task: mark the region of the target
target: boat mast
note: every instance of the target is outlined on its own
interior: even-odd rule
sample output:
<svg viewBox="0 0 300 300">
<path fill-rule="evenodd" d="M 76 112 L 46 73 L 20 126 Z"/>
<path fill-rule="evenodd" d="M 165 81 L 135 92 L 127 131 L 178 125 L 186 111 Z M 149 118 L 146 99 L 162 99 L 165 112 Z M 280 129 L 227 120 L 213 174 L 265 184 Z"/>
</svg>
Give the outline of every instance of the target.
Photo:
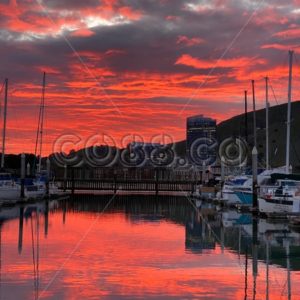
<svg viewBox="0 0 300 300">
<path fill-rule="evenodd" d="M 46 74 L 44 71 L 43 78 L 42 96 L 40 112 L 41 114 L 40 132 L 40 138 L 39 161 L 39 166 L 38 170 L 39 174 L 41 172 L 42 154 L 43 136 L 44 122 L 44 118 L 45 100 L 45 94 L 46 78 Z"/>
<path fill-rule="evenodd" d="M 5 93 L 4 106 L 4 110 L 3 127 L 2 144 L 2 148 L 1 165 L 1 169 L 5 168 L 4 167 L 5 159 L 5 151 L 6 135 L 6 131 L 7 115 L 7 111 L 8 93 L 8 79 L 5 79 Z"/>
<path fill-rule="evenodd" d="M 256 130 L 257 132 L 256 119 L 256 111 L 255 94 L 255 87 L 254 83 L 255 84 L 254 80 L 252 80 L 252 86 L 253 102 L 253 133 L 254 141 L 254 145 L 257 149 L 257 134 Z"/>
<path fill-rule="evenodd" d="M 245 139 L 247 143 L 248 141 L 248 117 L 247 113 L 248 115 L 248 110 L 247 95 L 247 90 L 244 91 L 245 95 L 245 119 L 244 117 L 245 125 Z"/>
<path fill-rule="evenodd" d="M 287 131 L 286 150 L 286 171 L 287 175 L 289 173 L 290 163 L 290 135 L 291 115 L 291 111 L 292 91 L 292 73 L 293 61 L 293 57 L 294 51 L 289 50 L 289 74 L 288 93 L 288 99 L 287 118 Z"/>
<path fill-rule="evenodd" d="M 269 108 L 268 85 L 269 78 L 267 77 L 265 78 L 266 86 L 266 169 L 268 170 L 270 169 L 269 158 Z"/>
</svg>

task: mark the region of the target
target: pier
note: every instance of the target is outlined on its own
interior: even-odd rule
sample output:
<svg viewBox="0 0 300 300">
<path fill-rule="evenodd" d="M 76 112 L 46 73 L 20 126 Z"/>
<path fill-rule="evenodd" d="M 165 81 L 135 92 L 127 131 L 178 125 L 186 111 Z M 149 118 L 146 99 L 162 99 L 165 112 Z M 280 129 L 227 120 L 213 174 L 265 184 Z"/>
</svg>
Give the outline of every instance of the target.
<svg viewBox="0 0 300 300">
<path fill-rule="evenodd" d="M 128 169 L 114 169 L 96 168 L 92 169 L 80 168 L 67 168 L 65 169 L 58 169 L 55 173 L 55 181 L 60 188 L 66 191 L 70 191 L 73 193 L 77 191 L 81 192 L 86 191 L 96 191 L 111 192 L 124 191 L 138 193 L 148 192 L 156 194 L 163 193 L 169 193 L 178 192 L 191 193 L 195 192 L 197 187 L 203 182 L 208 181 L 209 177 L 209 174 L 203 178 L 203 172 L 200 170 L 191 172 L 191 170 L 187 171 L 180 170 L 175 171 L 170 169 L 153 169 L 155 168 L 147 169 L 130 168 Z"/>
<path fill-rule="evenodd" d="M 175 180 L 161 181 L 155 180 L 125 179 L 127 180 L 121 179 L 66 179 L 68 180 L 60 179 L 56 180 L 56 181 L 60 187 L 65 190 L 74 192 L 77 191 L 112 191 L 116 193 L 118 191 L 150 192 L 157 194 L 160 192 L 194 192 L 196 187 L 197 183 L 196 181 L 186 181 L 188 180 L 181 181 Z"/>
</svg>

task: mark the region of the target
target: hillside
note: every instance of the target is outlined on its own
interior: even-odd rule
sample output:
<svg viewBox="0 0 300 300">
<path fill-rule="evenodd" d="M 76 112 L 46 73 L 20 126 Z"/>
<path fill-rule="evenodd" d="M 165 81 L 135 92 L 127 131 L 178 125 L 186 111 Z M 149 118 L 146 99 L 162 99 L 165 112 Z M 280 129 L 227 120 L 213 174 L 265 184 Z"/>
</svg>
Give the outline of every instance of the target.
<svg viewBox="0 0 300 300">
<path fill-rule="evenodd" d="M 286 141 L 287 104 L 284 104 L 270 107 L 269 114 L 269 135 L 270 147 L 270 163 L 272 167 L 285 165 Z M 294 169 L 300 169 L 300 140 L 298 136 L 300 125 L 300 118 L 298 117 L 300 113 L 300 101 L 292 102 L 291 143 L 291 148 L 290 155 L 291 163 Z M 244 136 L 245 127 L 244 124 L 244 115 L 239 115 L 218 124 L 217 130 L 218 140 L 221 141 L 230 136 Z M 260 162 L 265 162 L 265 124 L 265 109 L 261 109 L 256 112 L 257 124 L 257 140 Z M 248 141 L 251 148 L 253 144 L 253 111 L 248 114 Z"/>
</svg>

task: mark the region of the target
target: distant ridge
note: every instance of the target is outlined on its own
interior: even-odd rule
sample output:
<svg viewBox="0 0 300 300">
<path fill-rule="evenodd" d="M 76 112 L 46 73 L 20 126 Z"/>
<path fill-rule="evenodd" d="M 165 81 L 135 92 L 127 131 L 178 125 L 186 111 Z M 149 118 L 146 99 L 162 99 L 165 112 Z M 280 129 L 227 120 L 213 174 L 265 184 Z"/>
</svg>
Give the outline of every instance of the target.
<svg viewBox="0 0 300 300">
<path fill-rule="evenodd" d="M 272 167 L 285 166 L 286 138 L 287 103 L 274 106 L 270 107 L 269 112 L 269 129 L 270 151 L 270 163 Z M 300 170 L 300 101 L 292 102 L 292 112 L 291 135 L 291 150 L 290 154 L 291 164 L 295 170 Z M 232 136 L 239 137 L 239 136 L 244 137 L 245 132 L 244 119 L 244 113 L 222 122 L 218 124 L 217 129 L 218 140 L 221 141 L 228 137 Z M 261 109 L 256 111 L 257 125 L 257 142 L 260 162 L 263 163 L 265 160 L 265 129 L 266 125 L 265 116 L 265 109 Z M 253 112 L 248 112 L 248 143 L 252 149 L 253 144 Z"/>
<path fill-rule="evenodd" d="M 269 116 L 270 162 L 272 167 L 277 167 L 285 165 L 286 130 L 287 108 L 287 104 L 282 104 L 270 107 Z M 295 171 L 300 171 L 300 101 L 293 101 L 292 106 L 291 142 L 291 164 Z M 245 138 L 245 131 L 244 114 L 240 114 L 229 119 L 221 122 L 217 126 L 217 135 L 219 143 L 229 137 L 240 137 Z M 263 165 L 265 160 L 265 109 L 261 109 L 256 111 L 257 125 L 257 143 L 258 147 L 260 164 Z M 251 149 L 253 145 L 253 112 L 247 113 L 248 119 L 248 140 L 249 148 Z M 186 140 L 174 143 L 176 151 L 179 156 L 185 156 L 186 150 Z"/>
</svg>

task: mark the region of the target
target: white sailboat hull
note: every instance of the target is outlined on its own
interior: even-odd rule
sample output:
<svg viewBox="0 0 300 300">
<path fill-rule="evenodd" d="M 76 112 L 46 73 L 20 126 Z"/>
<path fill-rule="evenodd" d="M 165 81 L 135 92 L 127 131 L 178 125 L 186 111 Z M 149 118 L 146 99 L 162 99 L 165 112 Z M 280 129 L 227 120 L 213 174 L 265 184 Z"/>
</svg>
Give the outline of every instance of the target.
<svg viewBox="0 0 300 300">
<path fill-rule="evenodd" d="M 25 189 L 25 197 L 28 199 L 37 199 L 45 197 L 46 193 L 46 188 L 44 184 L 38 184 L 31 186 L 27 186 Z"/>
<path fill-rule="evenodd" d="M 12 201 L 16 202 L 20 200 L 21 198 L 21 186 L 19 185 L 13 185 L 11 186 L 0 186 L 0 201 Z M 30 199 L 38 199 L 43 198 L 46 194 L 46 190 L 44 186 L 42 185 L 34 185 L 32 186 L 25 186 L 24 192 L 24 196 L 25 196 L 23 200 Z"/>
<path fill-rule="evenodd" d="M 222 195 L 223 197 L 221 198 L 229 204 L 236 204 L 241 202 L 240 200 L 233 190 L 225 189 L 227 190 L 223 190 Z"/>
<path fill-rule="evenodd" d="M 17 186 L 13 186 L 9 187 L 7 186 L 3 186 L 5 187 L 0 187 L 0 200 L 5 201 L 17 201 L 20 197 L 20 192 L 21 192 L 19 187 Z"/>
<path fill-rule="evenodd" d="M 259 210 L 261 213 L 270 214 L 283 214 L 296 213 L 300 213 L 300 199 L 280 199 L 272 198 L 268 199 L 264 198 L 259 198 L 258 201 L 259 206 Z"/>
</svg>

